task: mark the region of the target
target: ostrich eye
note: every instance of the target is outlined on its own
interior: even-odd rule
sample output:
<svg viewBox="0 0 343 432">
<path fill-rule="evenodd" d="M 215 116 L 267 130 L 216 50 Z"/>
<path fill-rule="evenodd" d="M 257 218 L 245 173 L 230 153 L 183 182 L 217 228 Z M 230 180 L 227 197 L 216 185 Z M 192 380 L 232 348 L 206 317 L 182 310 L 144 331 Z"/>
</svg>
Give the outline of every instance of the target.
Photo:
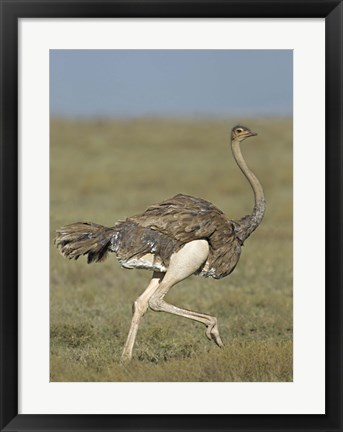
<svg viewBox="0 0 343 432">
<path fill-rule="evenodd" d="M 236 131 L 239 133 L 242 133 L 243 131 L 243 129 L 242 128 L 238 128 Z"/>
</svg>

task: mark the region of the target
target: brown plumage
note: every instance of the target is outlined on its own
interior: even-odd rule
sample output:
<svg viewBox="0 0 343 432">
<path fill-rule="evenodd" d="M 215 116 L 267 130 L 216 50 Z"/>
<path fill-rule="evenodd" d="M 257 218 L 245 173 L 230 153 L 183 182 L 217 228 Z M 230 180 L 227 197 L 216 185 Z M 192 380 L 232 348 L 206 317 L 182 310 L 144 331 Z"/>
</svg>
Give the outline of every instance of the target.
<svg viewBox="0 0 343 432">
<path fill-rule="evenodd" d="M 58 235 L 56 242 L 62 254 L 68 258 L 75 259 L 82 255 L 87 255 L 88 263 L 102 261 L 106 258 L 108 252 L 114 252 L 122 266 L 128 268 L 137 268 L 158 271 L 165 271 L 168 267 L 171 255 L 179 250 L 185 244 L 197 239 L 206 239 L 211 249 L 207 260 L 197 273 L 203 276 L 219 279 L 231 273 L 238 261 L 240 254 L 242 242 L 236 231 L 240 224 L 226 218 L 223 212 L 207 201 L 187 195 L 179 194 L 172 198 L 155 205 L 150 206 L 143 214 L 137 215 L 118 222 L 114 227 L 107 228 L 97 224 L 80 222 L 63 227 L 57 231 Z"/>
<path fill-rule="evenodd" d="M 152 281 L 147 289 L 135 303 L 143 304 L 142 311 L 134 314 L 128 339 L 123 352 L 123 359 L 131 358 L 133 345 L 138 327 L 139 321 L 149 305 L 154 310 L 162 310 L 184 316 L 204 323 L 207 327 L 207 336 L 214 339 L 220 347 L 222 344 L 214 317 L 186 310 L 167 304 L 163 299 L 167 291 L 176 283 L 192 274 L 219 279 L 231 274 L 238 262 L 243 243 L 261 222 L 265 211 L 265 202 L 262 188 L 256 177 L 247 166 L 240 151 L 240 142 L 249 137 L 257 135 L 244 126 L 237 126 L 232 130 L 231 139 L 233 154 L 238 165 L 252 186 L 255 197 L 255 204 L 252 214 L 237 220 L 229 220 L 222 211 L 206 200 L 183 194 L 179 194 L 158 204 L 150 206 L 143 213 L 118 222 L 112 227 L 108 228 L 98 224 L 80 222 L 64 226 L 58 230 L 55 242 L 62 255 L 70 259 L 77 259 L 82 255 L 87 255 L 88 263 L 103 261 L 110 252 L 115 253 L 120 264 L 126 268 L 148 269 L 154 272 Z"/>
</svg>

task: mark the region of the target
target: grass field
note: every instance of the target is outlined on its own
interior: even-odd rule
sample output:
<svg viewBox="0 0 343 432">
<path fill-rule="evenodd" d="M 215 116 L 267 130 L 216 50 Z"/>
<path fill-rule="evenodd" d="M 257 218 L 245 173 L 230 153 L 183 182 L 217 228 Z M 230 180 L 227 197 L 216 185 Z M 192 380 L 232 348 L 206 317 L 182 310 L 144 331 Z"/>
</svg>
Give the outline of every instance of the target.
<svg viewBox="0 0 343 432">
<path fill-rule="evenodd" d="M 51 346 L 50 365 L 51 381 L 292 381 L 292 122 L 288 119 L 259 119 L 241 121 L 260 135 L 243 143 L 242 150 L 248 164 L 257 175 L 264 187 L 267 201 L 267 212 L 261 225 L 245 243 L 239 263 L 233 274 L 219 281 L 193 276 L 172 289 L 167 297 L 167 302 L 216 316 L 225 347 L 221 349 L 206 338 L 204 325 L 164 313 L 148 311 L 139 330 L 132 362 L 124 365 L 120 363 L 120 356 L 130 324 L 132 303 L 146 287 L 151 276 L 150 272 L 121 269 L 112 253 L 105 263 L 88 265 L 83 257 L 76 262 L 63 259 L 53 245 L 54 232 L 59 226 L 76 221 L 93 221 L 110 227 L 119 219 L 141 212 L 148 206 L 181 192 L 204 198 L 212 202 L 234 219 L 249 213 L 253 206 L 253 195 L 250 187 L 233 160 L 229 145 L 229 131 L 236 121 L 143 120 L 73 122 L 53 120 L 51 124 L 51 183 L 50 324 Z"/>
</svg>

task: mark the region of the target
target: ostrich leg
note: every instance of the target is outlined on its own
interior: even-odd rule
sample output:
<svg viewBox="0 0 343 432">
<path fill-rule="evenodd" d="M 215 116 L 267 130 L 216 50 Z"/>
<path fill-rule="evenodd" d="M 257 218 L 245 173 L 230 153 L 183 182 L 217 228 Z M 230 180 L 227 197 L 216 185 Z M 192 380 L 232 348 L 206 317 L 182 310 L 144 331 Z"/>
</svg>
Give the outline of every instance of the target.
<svg viewBox="0 0 343 432">
<path fill-rule="evenodd" d="M 149 284 L 145 291 L 137 298 L 133 305 L 133 315 L 129 332 L 121 357 L 122 361 L 126 361 L 132 359 L 132 352 L 140 322 L 141 319 L 147 310 L 148 308 L 148 301 L 151 296 L 158 287 L 162 278 L 163 280 L 164 273 L 154 272 L 152 279 Z"/>
<path fill-rule="evenodd" d="M 195 240 L 185 245 L 179 252 L 172 255 L 168 269 L 162 281 L 154 291 L 149 300 L 149 306 L 155 311 L 162 311 L 181 316 L 203 323 L 207 326 L 206 334 L 209 339 L 214 339 L 218 346 L 222 347 L 223 343 L 220 337 L 216 318 L 209 315 L 177 307 L 166 302 L 164 297 L 172 286 L 190 276 L 204 263 L 207 258 L 209 250 L 209 246 L 206 240 Z"/>
</svg>

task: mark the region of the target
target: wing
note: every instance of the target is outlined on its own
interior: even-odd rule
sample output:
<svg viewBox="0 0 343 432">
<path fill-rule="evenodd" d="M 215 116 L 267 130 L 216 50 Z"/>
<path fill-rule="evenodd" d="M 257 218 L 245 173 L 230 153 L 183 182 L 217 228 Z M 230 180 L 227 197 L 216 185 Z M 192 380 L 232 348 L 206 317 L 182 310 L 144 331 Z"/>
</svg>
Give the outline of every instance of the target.
<svg viewBox="0 0 343 432">
<path fill-rule="evenodd" d="M 179 194 L 171 198 L 158 204 L 150 206 L 143 214 L 128 218 L 143 227 L 147 227 L 160 232 L 183 243 L 198 239 L 207 238 L 216 242 L 217 235 L 213 235 L 216 231 L 222 239 L 231 237 L 234 233 L 234 226 L 225 216 L 222 212 L 211 203 L 200 198 L 196 198 L 188 195 Z M 212 247 L 217 247 L 213 243 Z"/>
</svg>

